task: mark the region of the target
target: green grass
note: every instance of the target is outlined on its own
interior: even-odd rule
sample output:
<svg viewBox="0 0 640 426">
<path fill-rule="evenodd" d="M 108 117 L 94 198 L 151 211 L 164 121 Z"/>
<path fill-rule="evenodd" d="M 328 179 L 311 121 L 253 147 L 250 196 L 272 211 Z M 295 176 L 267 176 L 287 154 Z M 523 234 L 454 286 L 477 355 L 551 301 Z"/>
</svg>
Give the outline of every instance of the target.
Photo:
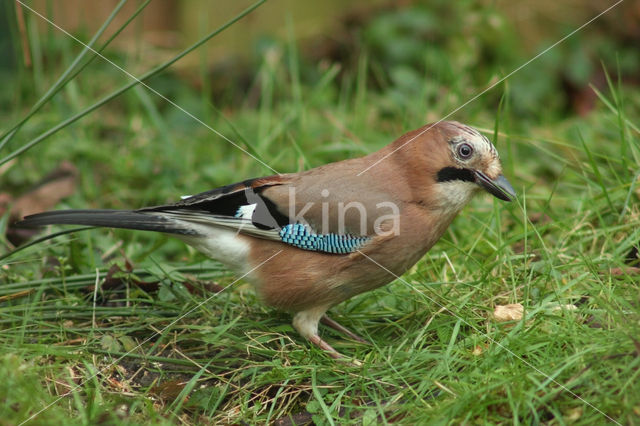
<svg viewBox="0 0 640 426">
<path fill-rule="evenodd" d="M 516 102 L 525 82 L 515 77 L 452 117 L 486 130 L 497 142 L 508 177 L 520 195 L 517 202 L 505 204 L 482 195 L 463 211 L 443 238 L 415 267 L 390 285 L 352 299 L 331 309 L 332 317 L 373 343 L 364 347 L 322 327 L 320 334 L 340 351 L 362 361 L 362 367 L 334 361 L 302 339 L 290 326 L 290 317 L 261 305 L 249 286 L 217 264 L 169 237 L 141 232 L 95 230 L 63 235 L 0 260 L 0 424 L 18 424 L 39 412 L 29 424 L 132 424 L 269 423 L 291 417 L 298 423 L 339 424 L 407 423 L 505 423 L 600 424 L 613 419 L 623 424 L 637 424 L 640 414 L 639 276 L 625 264 L 628 253 L 640 243 L 640 134 L 640 88 L 613 78 L 601 89 L 594 110 L 582 118 L 551 108 L 538 116 L 527 116 Z M 475 93 L 467 73 L 440 72 L 443 80 L 410 77 L 419 71 L 396 70 L 388 80 L 373 44 L 350 69 L 304 62 L 304 50 L 294 41 L 295 25 L 289 20 L 289 39 L 267 43 L 246 93 L 231 87 L 228 99 L 242 99 L 232 108 L 205 97 L 177 75 L 166 72 L 147 80 L 151 86 L 276 170 L 293 172 L 376 150 L 408 130 L 445 115 Z M 64 120 L 129 84 L 128 78 L 97 57 L 30 118 L 0 152 L 2 190 L 19 195 L 66 159 L 79 169 L 78 189 L 55 208 L 131 208 L 177 200 L 182 195 L 273 172 L 147 90 L 130 90 L 22 152 L 18 151 Z M 1 135 L 12 129 L 82 50 L 62 35 L 40 44 L 45 60 L 40 69 L 22 69 L 13 76 L 19 96 L 2 101 Z M 494 306 L 520 302 L 526 309 L 522 321 L 501 324 L 492 318 Z M 133 271 L 117 274 L 122 286 L 95 289 L 114 262 L 124 270 L 129 260 Z M 218 294 L 201 290 L 212 283 L 232 287 Z M 108 57 L 127 64 L 127 55 L 106 49 Z M 136 282 L 157 283 L 157 289 L 140 287 Z"/>
</svg>

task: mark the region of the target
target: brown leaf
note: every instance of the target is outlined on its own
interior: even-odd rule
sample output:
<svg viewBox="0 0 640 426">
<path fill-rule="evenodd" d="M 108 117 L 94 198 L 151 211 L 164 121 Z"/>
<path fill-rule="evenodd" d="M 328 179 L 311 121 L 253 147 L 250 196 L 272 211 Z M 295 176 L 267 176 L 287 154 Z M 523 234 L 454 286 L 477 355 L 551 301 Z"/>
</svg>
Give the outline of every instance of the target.
<svg viewBox="0 0 640 426">
<path fill-rule="evenodd" d="M 640 274 L 640 267 L 630 266 L 629 267 L 625 267 L 621 268 L 621 267 L 612 268 L 610 272 L 612 276 L 634 275 Z"/>
<path fill-rule="evenodd" d="M 60 200 L 69 196 L 75 192 L 78 172 L 74 165 L 65 161 L 55 170 L 47 176 L 30 191 L 22 195 L 13 201 L 11 207 L 9 226 L 7 229 L 7 237 L 10 242 L 17 246 L 28 240 L 40 232 L 38 229 L 33 229 L 17 228 L 12 226 L 13 222 L 19 220 L 28 215 L 52 209 Z M 4 213 L 8 205 L 12 202 L 12 197 L 8 194 L 4 193 L 0 195 L 0 213 Z"/>
<path fill-rule="evenodd" d="M 187 382 L 178 380 L 171 380 L 159 384 L 154 386 L 150 390 L 150 392 L 159 398 L 166 401 L 168 400 L 171 401 L 175 400 L 179 395 L 185 386 Z"/>
<path fill-rule="evenodd" d="M 41 181 L 35 188 L 19 197 L 12 206 L 11 212 L 11 216 L 18 219 L 24 216 L 48 210 L 52 208 L 62 199 L 71 196 L 75 191 L 78 171 L 74 165 L 65 161 L 60 166 Z"/>
<path fill-rule="evenodd" d="M 517 321 L 522 319 L 523 315 L 524 308 L 522 304 L 518 303 L 514 304 L 502 305 L 497 305 L 494 310 L 493 315 L 494 319 L 499 322 Z"/>
</svg>

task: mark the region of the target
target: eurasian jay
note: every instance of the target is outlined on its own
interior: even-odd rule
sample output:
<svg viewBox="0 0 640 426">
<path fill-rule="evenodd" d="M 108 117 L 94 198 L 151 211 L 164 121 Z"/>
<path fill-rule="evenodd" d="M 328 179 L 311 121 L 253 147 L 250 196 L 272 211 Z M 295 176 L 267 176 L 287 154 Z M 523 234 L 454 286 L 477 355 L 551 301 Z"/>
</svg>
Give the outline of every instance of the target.
<svg viewBox="0 0 640 426">
<path fill-rule="evenodd" d="M 498 153 L 490 141 L 475 129 L 456 122 L 439 122 L 408 133 L 382 149 L 366 156 L 332 163 L 302 172 L 250 179 L 184 198 L 177 203 L 133 210 L 69 210 L 45 212 L 25 217 L 20 226 L 35 226 L 58 224 L 72 224 L 156 231 L 171 234 L 246 277 L 254 286 L 259 296 L 268 306 L 293 313 L 293 327 L 304 337 L 336 358 L 342 356 L 318 335 L 318 324 L 320 320 L 358 340 L 357 336 L 324 315 L 329 308 L 358 294 L 375 289 L 392 281 L 410 268 L 438 241 L 457 214 L 479 190 L 483 189 L 501 200 L 510 201 L 515 197 L 515 191 L 503 175 Z"/>
</svg>

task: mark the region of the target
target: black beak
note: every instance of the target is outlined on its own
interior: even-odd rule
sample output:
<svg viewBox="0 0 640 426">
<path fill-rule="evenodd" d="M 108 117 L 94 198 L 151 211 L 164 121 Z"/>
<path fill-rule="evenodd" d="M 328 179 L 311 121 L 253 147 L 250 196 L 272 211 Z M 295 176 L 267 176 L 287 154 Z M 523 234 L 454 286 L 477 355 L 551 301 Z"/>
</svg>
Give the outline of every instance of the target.
<svg viewBox="0 0 640 426">
<path fill-rule="evenodd" d="M 475 182 L 484 188 L 487 192 L 504 201 L 512 201 L 516 196 L 515 191 L 510 183 L 503 175 L 499 175 L 496 179 L 491 179 L 485 174 L 479 171 L 474 171 Z"/>
</svg>

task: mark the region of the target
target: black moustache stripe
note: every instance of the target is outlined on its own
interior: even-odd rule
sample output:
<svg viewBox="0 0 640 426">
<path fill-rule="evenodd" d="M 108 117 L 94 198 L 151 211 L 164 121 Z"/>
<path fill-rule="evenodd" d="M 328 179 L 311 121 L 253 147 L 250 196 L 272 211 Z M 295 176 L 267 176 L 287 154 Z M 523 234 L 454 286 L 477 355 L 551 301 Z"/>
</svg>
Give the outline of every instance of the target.
<svg viewBox="0 0 640 426">
<path fill-rule="evenodd" d="M 453 181 L 457 180 L 471 182 L 475 182 L 475 178 L 473 173 L 471 170 L 463 168 L 445 167 L 437 172 L 437 182 L 442 182 Z"/>
</svg>

